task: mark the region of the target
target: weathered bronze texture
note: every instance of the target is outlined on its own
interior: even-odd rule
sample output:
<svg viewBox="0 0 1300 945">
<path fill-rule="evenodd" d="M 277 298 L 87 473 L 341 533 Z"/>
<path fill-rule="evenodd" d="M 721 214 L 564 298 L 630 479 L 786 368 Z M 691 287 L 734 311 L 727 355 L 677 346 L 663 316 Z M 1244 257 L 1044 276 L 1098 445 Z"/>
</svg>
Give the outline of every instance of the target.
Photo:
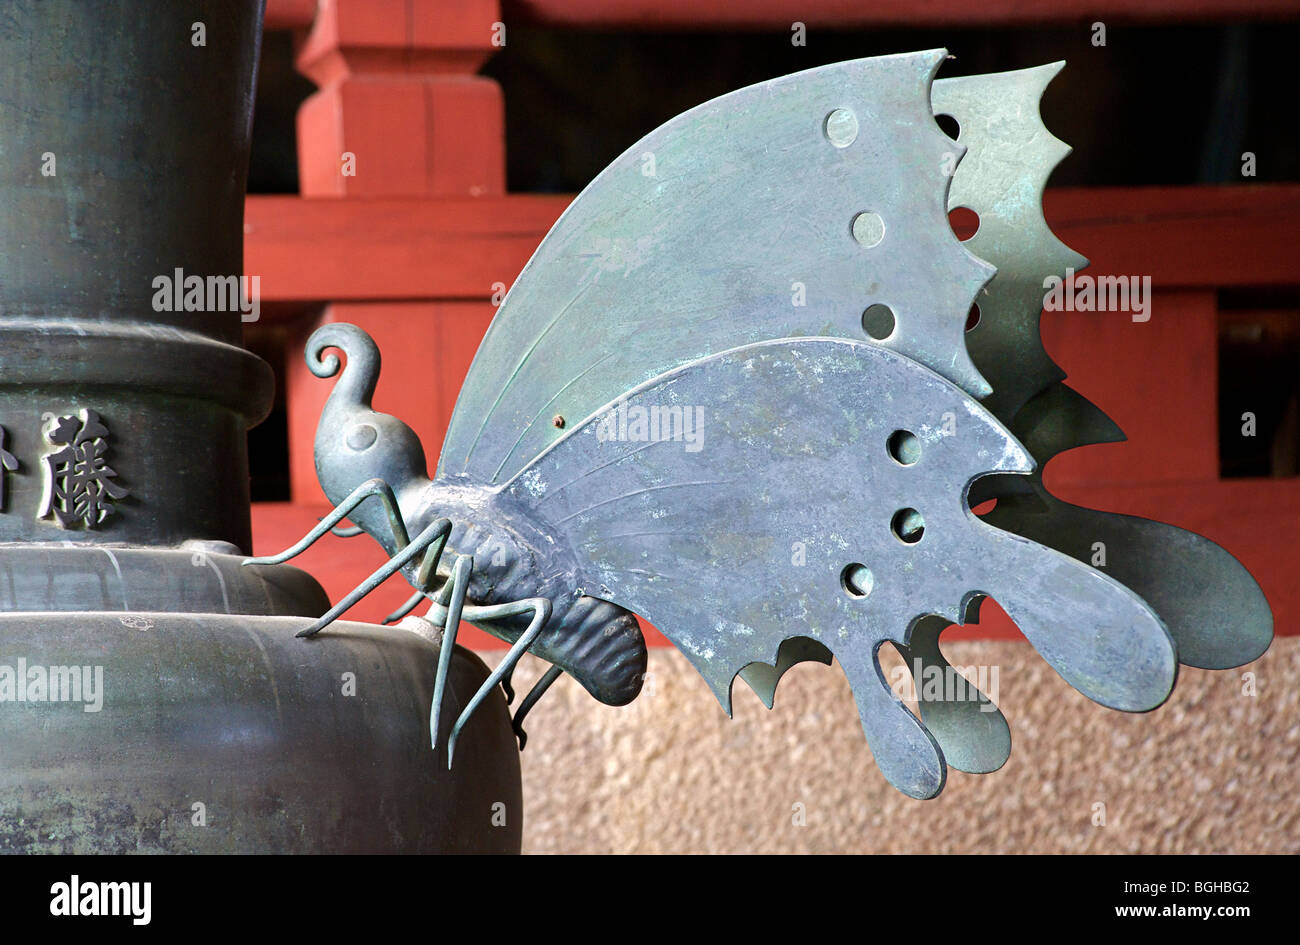
<svg viewBox="0 0 1300 945">
<path fill-rule="evenodd" d="M 103 708 L 88 712 L 78 702 L 0 704 L 0 851 L 79 853 L 162 852 L 517 852 L 520 845 L 521 788 L 518 755 L 503 698 L 493 699 L 475 715 L 450 776 L 444 755 L 430 753 L 426 720 L 437 648 L 413 632 L 352 623 L 336 623 L 329 637 L 307 642 L 293 636 L 302 619 L 172 614 L 146 615 L 100 614 L 0 615 L 0 679 L 22 654 L 27 667 L 103 665 Z M 488 672 L 473 653 L 457 648 L 452 664 L 451 708 L 462 706 Z M 346 673 L 355 673 L 356 696 L 343 695 Z M 444 740 L 457 713 L 447 717 Z"/>
<path fill-rule="evenodd" d="M 1222 669 L 1255 659 L 1272 640 L 1272 615 L 1255 580 L 1224 550 L 1185 530 L 1066 505 L 1042 490 L 1038 467 L 1060 449 L 1107 438 L 1114 424 L 1065 386 L 1038 339 L 1046 278 L 1080 258 L 1057 241 L 1041 216 L 1042 185 L 1066 148 L 1043 128 L 1036 103 L 1056 67 L 932 82 L 947 52 L 934 50 L 822 66 L 726 94 L 678 116 L 625 151 L 571 203 L 510 288 L 468 372 L 433 476 L 412 428 L 371 408 L 380 362 L 375 343 L 357 326 L 331 322 L 308 339 L 307 365 L 320 378 L 339 374 L 339 348 L 348 361 L 322 413 L 314 446 L 318 478 L 335 512 L 286 553 L 245 563 L 277 566 L 347 516 L 383 546 L 390 560 L 303 633 L 314 635 L 389 576 L 401 573 L 418 591 L 394 618 L 429 597 L 428 619 L 453 636 L 462 615 L 513 642 L 498 675 L 526 650 L 553 664 L 518 710 L 517 721 L 561 671 L 611 705 L 628 701 L 640 687 L 633 613 L 654 623 L 697 668 L 727 711 L 738 676 L 770 707 L 781 675 L 799 661 L 836 659 L 850 680 L 873 757 L 891 783 L 917 799 L 939 794 L 949 765 L 977 774 L 997 770 L 1010 752 L 1010 729 L 993 702 L 947 665 L 938 642 L 945 626 L 976 619 L 982 599 L 994 596 L 1051 667 L 1094 702 L 1133 713 L 1155 709 L 1170 695 L 1180 663 Z M 898 647 L 915 675 L 958 677 L 962 682 L 921 696 L 918 720 L 886 678 L 877 654 L 886 642 Z M 979 209 L 980 228 L 961 243 L 947 215 L 958 206 Z M 940 130 L 935 114 L 954 114 L 961 128 L 955 141 Z M 992 514 L 975 514 L 972 493 L 1000 500 Z M 1092 555 L 1099 540 L 1113 544 L 1114 568 Z"/>
<path fill-rule="evenodd" d="M 241 319 L 256 310 L 255 284 L 243 279 L 242 215 L 263 4 L 228 0 L 19 0 L 0 12 L 0 758 L 0 850 L 79 852 L 518 851 L 521 776 L 505 703 L 498 692 L 479 715 L 453 780 L 424 727 L 441 640 L 409 630 L 341 623 L 329 640 L 300 641 L 293 632 L 330 606 L 316 580 L 290 566 L 239 567 L 251 549 L 246 431 L 272 407 L 273 375 L 268 365 L 241 347 Z M 476 692 L 489 672 L 471 653 L 447 651 L 453 701 Z"/>
<path fill-rule="evenodd" d="M 168 546 L 191 540 L 221 540 L 246 551 L 250 542 L 245 429 L 264 418 L 271 405 L 274 381 L 269 366 L 240 347 L 241 311 L 158 311 L 156 278 L 177 272 L 202 278 L 241 276 L 243 204 L 259 27 L 254 4 L 109 2 L 89 4 L 23 2 L 9 5 L 0 26 L 0 121 L 6 138 L 0 162 L 0 415 L 17 468 L 6 472 L 6 505 L 0 517 L 0 541 L 35 540 Z M 51 418 L 85 410 L 95 411 L 107 424 L 108 461 L 126 495 L 105 522 L 62 524 L 40 514 L 45 485 L 41 465 Z M 195 23 L 205 24 L 204 45 L 194 46 Z"/>
</svg>

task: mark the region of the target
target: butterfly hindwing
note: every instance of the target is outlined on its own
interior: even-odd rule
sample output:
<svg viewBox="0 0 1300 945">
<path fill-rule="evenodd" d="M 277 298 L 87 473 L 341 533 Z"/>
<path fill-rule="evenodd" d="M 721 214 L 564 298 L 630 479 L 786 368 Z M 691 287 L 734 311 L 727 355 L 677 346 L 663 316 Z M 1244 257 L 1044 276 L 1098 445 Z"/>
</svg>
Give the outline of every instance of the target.
<svg viewBox="0 0 1300 945">
<path fill-rule="evenodd" d="M 907 359 L 875 345 L 832 339 L 785 339 L 745 346 L 678 368 L 636 389 L 576 427 L 508 484 L 504 493 L 576 555 L 579 590 L 633 610 L 662 630 L 698 669 L 726 709 L 734 677 L 753 662 L 776 664 L 785 639 L 806 637 L 833 653 L 849 677 L 873 753 L 889 780 L 913 796 L 931 796 L 942 787 L 944 767 L 940 748 L 895 696 L 878 668 L 877 649 L 886 639 L 906 644 L 910 626 L 928 614 L 956 621 L 973 595 L 991 593 L 1022 619 L 1027 636 L 1066 678 L 1094 698 L 1121 708 L 1148 708 L 1164 698 L 1173 680 L 1173 649 L 1157 617 L 1121 586 L 1078 562 L 983 524 L 965 505 L 968 483 L 990 472 L 1029 472 L 1033 463 L 1014 438 L 960 389 Z M 1052 620 L 1073 599 L 1081 605 L 1070 624 Z"/>
</svg>

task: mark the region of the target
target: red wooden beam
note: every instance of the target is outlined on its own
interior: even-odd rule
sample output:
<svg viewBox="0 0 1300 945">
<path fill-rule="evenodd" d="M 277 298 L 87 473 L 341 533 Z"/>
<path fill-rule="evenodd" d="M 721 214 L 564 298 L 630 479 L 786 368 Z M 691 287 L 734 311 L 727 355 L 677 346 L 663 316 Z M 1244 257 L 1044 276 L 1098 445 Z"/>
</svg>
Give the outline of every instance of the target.
<svg viewBox="0 0 1300 945">
<path fill-rule="evenodd" d="M 296 68 L 320 87 L 300 107 L 297 117 L 299 178 L 302 195 L 315 197 L 434 198 L 502 194 L 505 190 L 504 103 L 499 85 L 475 73 L 497 48 L 493 35 L 500 16 L 498 0 L 330 0 L 319 4 L 309 30 L 297 39 Z"/>
<path fill-rule="evenodd" d="M 731 29 L 790 29 L 795 20 L 816 28 L 837 29 L 888 26 L 1021 26 L 1046 23 L 1088 23 L 1092 22 L 1171 23 L 1300 18 L 1300 6 L 1292 0 L 1055 0 L 1047 4 L 1036 0 L 906 0 L 776 0 L 638 0 L 502 0 L 505 21 L 566 28 L 611 29 L 649 28 L 679 30 Z"/>
<path fill-rule="evenodd" d="M 1034 0 L 987 0 L 978 4 L 962 0 L 878 0 L 869 4 L 856 0 L 750 0 L 745 4 L 729 0 L 693 0 L 674 3 L 667 0 L 502 0 L 504 22 L 555 27 L 598 29 L 654 28 L 678 30 L 735 29 L 788 29 L 796 20 L 817 28 L 842 29 L 882 26 L 949 26 L 968 25 L 1011 26 L 1045 23 L 1115 22 L 1168 23 L 1298 18 L 1300 7 L 1292 0 L 1056 0 L 1048 5 Z M 265 27 L 269 30 L 298 30 L 312 27 L 318 0 L 266 0 Z"/>
<path fill-rule="evenodd" d="M 1166 290 L 1156 282 L 1150 301 L 1149 322 L 1134 322 L 1128 313 L 1053 312 L 1042 315 L 1041 334 L 1046 350 L 1068 375 L 1067 382 L 1108 414 L 1128 437 L 1128 441 L 1066 451 L 1047 467 L 1048 484 L 1057 492 L 1073 488 L 1173 481 L 1212 481 L 1218 479 L 1217 299 L 1214 290 Z"/>
<path fill-rule="evenodd" d="M 313 199 L 277 196 L 250 196 L 245 209 L 246 272 L 260 276 L 263 301 L 322 302 L 345 300 L 484 299 L 493 295 L 495 282 L 509 285 L 572 197 L 541 195 L 511 195 L 494 197 L 425 199 Z M 1295 285 L 1300 279 L 1294 248 L 1300 245 L 1300 184 L 1152 188 L 1049 189 L 1046 200 L 1047 219 L 1065 242 L 1093 259 L 1094 271 L 1149 276 L 1158 289 Z"/>
<path fill-rule="evenodd" d="M 1106 272 L 1150 276 L 1156 288 L 1197 288 L 1283 286 L 1300 284 L 1295 248 L 1300 244 L 1300 184 L 1275 185 L 1223 185 L 1176 187 L 1048 189 L 1045 199 L 1046 218 L 1063 241 L 1092 260 L 1095 267 Z"/>
<path fill-rule="evenodd" d="M 353 300 L 446 299 L 487 299 L 493 292 L 493 282 L 511 283 L 571 197 L 525 196 L 431 199 L 307 198 L 251 195 L 246 202 L 245 255 L 247 273 L 260 275 L 263 301 L 321 302 Z"/>
</svg>

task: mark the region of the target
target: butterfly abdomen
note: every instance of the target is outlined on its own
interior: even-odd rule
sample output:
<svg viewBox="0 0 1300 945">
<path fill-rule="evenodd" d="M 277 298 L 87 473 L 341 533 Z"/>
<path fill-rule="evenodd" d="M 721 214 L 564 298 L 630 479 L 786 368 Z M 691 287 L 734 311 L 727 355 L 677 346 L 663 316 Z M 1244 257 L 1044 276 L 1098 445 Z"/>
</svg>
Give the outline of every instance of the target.
<svg viewBox="0 0 1300 945">
<path fill-rule="evenodd" d="M 490 605 L 542 596 L 551 602 L 551 618 L 530 653 L 563 669 L 601 702 L 621 706 L 633 700 L 642 688 L 647 664 L 646 645 L 635 616 L 623 607 L 586 595 L 575 583 L 572 569 L 565 566 L 568 554 L 494 501 L 494 494 L 471 487 L 445 487 L 439 484 L 432 487 L 424 505 L 434 517 L 447 516 L 454 524 L 447 550 L 457 555 L 472 555 L 474 563 L 468 598 L 477 605 Z M 527 617 L 477 624 L 484 630 L 513 643 L 528 625 Z"/>
</svg>

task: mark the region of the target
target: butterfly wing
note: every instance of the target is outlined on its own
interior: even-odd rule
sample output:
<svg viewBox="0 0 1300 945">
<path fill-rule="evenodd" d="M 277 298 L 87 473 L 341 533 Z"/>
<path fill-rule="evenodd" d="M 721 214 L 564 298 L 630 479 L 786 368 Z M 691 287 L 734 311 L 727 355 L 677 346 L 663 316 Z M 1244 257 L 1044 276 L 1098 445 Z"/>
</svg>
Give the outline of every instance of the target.
<svg viewBox="0 0 1300 945">
<path fill-rule="evenodd" d="M 957 147 L 941 133 L 930 110 L 930 81 L 946 54 L 942 50 L 837 63 L 772 80 L 712 100 L 671 120 L 622 154 L 583 191 L 552 229 L 514 284 L 484 338 L 458 400 L 439 464 L 439 478 L 502 484 L 563 434 L 552 419 L 580 420 L 635 386 L 681 364 L 748 343 L 784 337 L 827 336 L 864 340 L 863 311 L 877 302 L 891 309 L 895 327 L 880 343 L 931 367 L 978 396 L 990 390 L 967 356 L 962 336 L 966 311 L 994 270 L 961 247 L 947 221 L 946 192 Z"/>
<path fill-rule="evenodd" d="M 991 527 L 969 512 L 964 496 L 970 481 L 992 472 L 1028 472 L 1033 461 L 1009 433 L 957 386 L 883 347 L 837 339 L 784 339 L 745 346 L 666 372 L 571 430 L 504 487 L 503 494 L 576 556 L 579 591 L 625 606 L 657 625 L 693 663 L 728 711 L 733 677 L 754 663 L 777 664 L 785 640 L 806 637 L 835 655 L 848 676 L 874 756 L 889 780 L 912 797 L 931 797 L 943 787 L 945 767 L 939 744 L 892 693 L 877 664 L 876 650 L 885 639 L 906 643 L 912 626 L 930 614 L 955 621 L 975 594 L 996 596 L 1045 658 L 1075 687 L 1112 708 L 1146 710 L 1164 700 L 1177 669 L 1173 646 L 1160 621 L 1142 601 L 1106 576 L 1059 553 Z M 912 434 L 910 443 L 899 462 L 888 445 L 898 430 Z"/>
<path fill-rule="evenodd" d="M 1040 489 L 1037 496 L 1005 498 L 986 518 L 989 523 L 1054 548 L 1084 563 L 1097 560 L 1099 549 L 1104 549 L 1106 573 L 1140 595 L 1161 617 L 1177 644 L 1179 659 L 1183 664 L 1205 669 L 1227 669 L 1251 662 L 1265 652 L 1273 639 L 1273 613 L 1259 585 L 1244 566 L 1219 545 L 1189 530 L 1136 516 L 1098 511 L 1067 503 Z"/>
<path fill-rule="evenodd" d="M 997 274 L 977 297 L 981 319 L 965 336 L 972 357 L 994 388 L 982 403 L 996 416 L 1008 422 L 1031 397 L 1066 376 L 1043 349 L 1039 329 L 1046 277 L 1084 268 L 1089 261 L 1060 241 L 1047 224 L 1042 211 L 1042 196 L 1052 171 L 1072 150 L 1052 134 L 1042 122 L 1038 105 L 1047 86 L 1065 64 L 1060 62 L 1028 69 L 935 81 L 932 94 L 934 113 L 951 115 L 959 124 L 958 142 L 968 150 L 955 171 L 948 198 L 950 208 L 967 207 L 979 214 L 979 228 L 966 242 L 967 249 L 997 268 Z"/>
<path fill-rule="evenodd" d="M 1061 243 L 1046 224 L 1041 207 L 1043 190 L 1053 169 L 1071 150 L 1047 130 L 1038 114 L 1041 96 L 1063 62 L 1030 69 L 936 80 L 931 88 L 934 114 L 951 116 L 959 125 L 956 150 L 965 153 L 955 168 L 947 202 L 950 208 L 967 207 L 979 213 L 980 226 L 964 245 L 998 271 L 979 293 L 980 319 L 964 336 L 973 361 L 993 388 L 982 404 L 1006 422 L 1028 398 L 1065 376 L 1041 345 L 1038 322 L 1045 276 L 1087 266 L 1087 260 Z M 976 750 L 969 745 L 955 754 L 988 759 L 1007 742 L 1000 734 L 1006 723 L 990 705 L 961 704 L 929 707 L 944 714 L 945 730 L 955 738 L 964 713 L 973 739 L 983 738 L 993 720 L 997 737 L 987 750 Z M 1076 395 L 1081 404 L 1067 415 L 1071 423 L 1058 429 L 1072 445 L 1109 439 L 1111 425 L 1105 415 Z M 1023 477 L 988 477 L 976 485 L 976 500 L 1000 494 L 999 490 L 1030 492 L 1035 486 Z M 796 661 L 787 658 L 774 673 L 748 672 L 744 677 L 769 705 L 782 672 Z M 933 644 L 903 654 L 912 668 L 943 670 L 936 638 Z M 922 360 L 932 370 L 942 366 Z"/>
<path fill-rule="evenodd" d="M 1038 107 L 1043 93 L 1063 64 L 1057 63 L 1026 70 L 939 80 L 932 86 L 935 113 L 952 115 L 960 125 L 959 141 L 970 149 L 956 171 L 949 194 L 950 207 L 968 206 L 980 213 L 980 228 L 966 245 L 998 270 L 979 297 L 982 318 L 966 336 L 974 362 L 994 388 L 982 404 L 1013 430 L 1038 463 L 1039 471 L 1031 477 L 989 477 L 976 486 L 977 498 L 1000 497 L 999 505 L 986 521 L 1090 563 L 1100 543 L 1107 551 L 1106 571 L 1153 605 L 1163 618 L 1185 664 L 1218 670 L 1248 663 L 1263 653 L 1274 635 L 1271 610 L 1257 582 L 1229 552 L 1199 535 L 1164 523 L 1083 508 L 1054 498 L 1041 483 L 1041 470 L 1055 454 L 1080 446 L 1124 439 L 1122 432 L 1101 410 L 1061 382 L 1064 374 L 1042 347 L 1039 326 L 1045 278 L 1085 267 L 1088 261 L 1060 242 L 1047 226 L 1040 206 L 1049 173 L 1071 150 L 1044 128 Z"/>
<path fill-rule="evenodd" d="M 1225 549 L 1194 532 L 1141 517 L 1089 509 L 1055 498 L 1041 483 L 1041 469 L 1026 477 L 990 477 L 982 482 L 997 481 L 998 504 L 985 519 L 991 524 L 1048 545 L 1083 562 L 1103 561 L 1096 556 L 1102 550 L 1106 572 L 1141 596 L 1160 614 L 1176 643 L 1181 663 L 1204 669 L 1227 669 L 1253 661 L 1266 651 L 1273 637 L 1273 617 L 1267 600 L 1251 573 Z M 1012 430 L 1040 464 L 1081 442 L 1093 443 L 1124 439 L 1100 410 L 1063 384 L 1055 384 L 1028 402 L 1017 414 Z M 1008 488 L 1016 480 L 1021 488 Z"/>
</svg>

